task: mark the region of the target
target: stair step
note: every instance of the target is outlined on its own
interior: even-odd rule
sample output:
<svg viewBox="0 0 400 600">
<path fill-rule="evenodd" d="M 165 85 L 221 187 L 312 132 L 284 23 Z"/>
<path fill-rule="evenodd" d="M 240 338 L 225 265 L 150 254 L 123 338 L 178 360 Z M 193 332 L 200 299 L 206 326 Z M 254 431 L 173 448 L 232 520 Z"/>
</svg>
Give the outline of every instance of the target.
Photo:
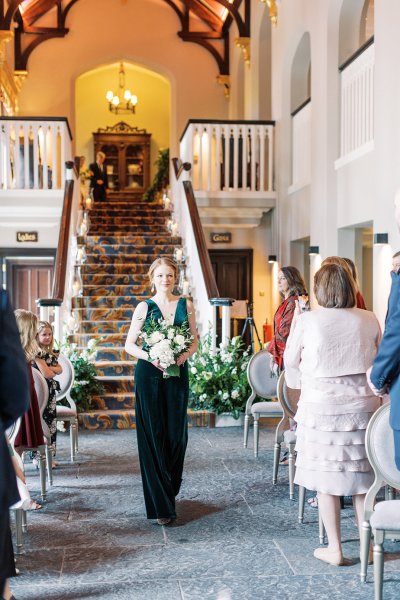
<svg viewBox="0 0 400 600">
<path fill-rule="evenodd" d="M 104 394 L 100 396 L 95 396 L 91 399 L 96 409 L 103 410 L 118 410 L 133 409 L 135 405 L 133 391 L 129 393 L 110 393 Z"/>
<path fill-rule="evenodd" d="M 87 254 L 87 260 L 86 265 L 87 265 L 99 262 L 102 264 L 111 264 L 126 263 L 127 256 L 121 254 L 113 255 L 91 254 Z M 157 253 L 153 254 L 142 254 L 132 255 L 132 260 L 139 264 L 146 265 L 148 269 L 154 260 L 158 257 Z M 165 256 L 170 256 L 172 259 L 172 254 L 167 254 L 166 252 Z"/>
<path fill-rule="evenodd" d="M 133 377 L 135 369 L 136 363 L 132 361 L 96 361 L 95 364 L 96 370 L 99 377 L 108 377 L 123 376 Z"/>
<path fill-rule="evenodd" d="M 105 361 L 110 362 L 114 361 L 121 362 L 127 362 L 135 360 L 125 351 L 124 346 L 119 344 L 118 346 L 110 347 L 97 347 L 97 361 Z"/>
<path fill-rule="evenodd" d="M 97 210 L 99 209 L 90 210 L 90 218 L 91 222 L 95 222 L 98 219 L 121 218 L 128 217 L 126 218 L 147 217 L 156 216 L 160 218 L 171 217 L 171 210 L 165 210 L 161 207 L 145 208 L 141 207 L 120 209 L 110 208 L 106 210 Z"/>
<path fill-rule="evenodd" d="M 120 217 L 118 216 L 110 217 L 107 215 L 101 216 L 94 218 L 90 218 L 91 224 L 98 226 L 114 224 L 119 225 L 130 224 L 134 225 L 147 224 L 154 225 L 152 224 L 165 225 L 168 217 L 161 216 L 157 216 L 151 215 L 142 216 L 138 216 L 132 215 L 128 217 Z"/>
<path fill-rule="evenodd" d="M 181 238 L 167 234 L 163 235 L 157 234 L 152 234 L 148 233 L 148 234 L 141 236 L 133 234 L 132 235 L 126 234 L 119 234 L 114 236 L 100 235 L 89 235 L 85 238 L 78 236 L 78 244 L 82 244 L 86 243 L 90 245 L 98 244 L 105 245 L 113 244 L 122 245 L 132 245 L 137 246 L 142 245 L 166 245 L 171 244 L 174 246 L 181 244 Z"/>
<path fill-rule="evenodd" d="M 143 265 L 135 263 L 125 261 L 118 264 L 107 264 L 96 262 L 89 265 L 85 264 L 81 266 L 81 275 L 90 274 L 99 274 L 103 275 L 108 274 L 112 274 L 147 275 L 148 271 L 148 265 Z"/>
<path fill-rule="evenodd" d="M 162 225 L 156 224 L 137 224 L 135 225 L 123 223 L 125 224 L 116 225 L 111 223 L 110 224 L 98 225 L 90 225 L 90 235 L 117 235 L 125 232 L 131 234 L 140 235 L 150 233 L 161 233 L 165 235 L 169 234 L 166 224 Z"/>
<path fill-rule="evenodd" d="M 104 287 L 100 287 L 95 285 L 83 285 L 83 296 L 86 297 L 109 296 L 133 296 L 150 297 L 152 294 L 149 285 L 145 285 L 141 286 L 137 285 L 109 285 Z"/>
<path fill-rule="evenodd" d="M 83 297 L 72 297 L 72 308 L 90 308 L 94 309 L 99 308 L 99 309 L 110 308 L 124 308 L 133 310 L 137 304 L 145 299 L 144 297 L 138 297 L 134 298 L 130 296 L 87 296 Z"/>
<path fill-rule="evenodd" d="M 128 409 L 124 410 L 101 410 L 79 413 L 79 422 L 82 427 L 88 429 L 134 429 L 136 426 L 134 409 Z M 215 418 L 214 414 L 207 411 L 198 411 L 188 410 L 188 423 L 189 427 L 215 427 Z"/>
<path fill-rule="evenodd" d="M 74 309 L 78 311 L 77 315 L 80 321 L 95 321 L 114 320 L 130 322 L 132 317 L 133 311 L 134 310 L 131 306 L 130 308 L 97 308 L 88 308 Z"/>
<path fill-rule="evenodd" d="M 83 274 L 82 279 L 84 285 L 94 285 L 98 286 L 111 285 L 131 285 L 146 286 L 150 285 L 149 280 L 147 274 L 138 274 L 134 275 L 126 274 Z"/>
<path fill-rule="evenodd" d="M 116 244 L 105 244 L 89 245 L 86 245 L 86 254 L 91 256 L 96 255 L 109 256 L 122 254 L 125 256 L 130 256 L 145 255 L 152 256 L 155 254 L 173 254 L 175 246 L 174 244 L 156 245 L 138 245 Z"/>
<path fill-rule="evenodd" d="M 81 321 L 81 331 L 89 334 L 93 333 L 104 334 L 122 333 L 127 334 L 129 330 L 130 324 L 129 319 L 124 321 Z"/>
</svg>

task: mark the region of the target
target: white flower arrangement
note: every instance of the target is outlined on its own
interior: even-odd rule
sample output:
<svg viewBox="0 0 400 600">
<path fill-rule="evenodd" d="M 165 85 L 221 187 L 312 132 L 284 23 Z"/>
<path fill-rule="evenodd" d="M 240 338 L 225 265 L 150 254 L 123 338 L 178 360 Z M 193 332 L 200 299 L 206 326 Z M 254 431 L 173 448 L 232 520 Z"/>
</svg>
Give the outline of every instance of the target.
<svg viewBox="0 0 400 600">
<path fill-rule="evenodd" d="M 192 343 L 194 338 L 190 331 L 189 323 L 187 319 L 179 326 L 168 324 L 166 320 L 162 319 L 150 319 L 146 324 L 139 337 L 148 351 L 151 361 L 158 360 L 164 372 L 163 377 L 180 376 L 180 369 L 176 362 L 177 358 L 187 350 L 188 350 Z"/>
</svg>

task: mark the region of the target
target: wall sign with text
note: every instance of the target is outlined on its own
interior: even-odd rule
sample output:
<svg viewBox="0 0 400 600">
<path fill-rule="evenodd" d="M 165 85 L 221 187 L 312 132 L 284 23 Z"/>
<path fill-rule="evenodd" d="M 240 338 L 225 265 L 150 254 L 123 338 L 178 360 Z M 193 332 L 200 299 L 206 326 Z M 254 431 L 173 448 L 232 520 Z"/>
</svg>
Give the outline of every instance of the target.
<svg viewBox="0 0 400 600">
<path fill-rule="evenodd" d="M 38 242 L 38 232 L 17 232 L 16 234 L 16 238 L 17 242 Z"/>
<path fill-rule="evenodd" d="M 214 243 L 231 243 L 232 239 L 232 235 L 231 232 L 226 232 L 222 233 L 212 232 L 210 235 L 211 242 Z"/>
</svg>

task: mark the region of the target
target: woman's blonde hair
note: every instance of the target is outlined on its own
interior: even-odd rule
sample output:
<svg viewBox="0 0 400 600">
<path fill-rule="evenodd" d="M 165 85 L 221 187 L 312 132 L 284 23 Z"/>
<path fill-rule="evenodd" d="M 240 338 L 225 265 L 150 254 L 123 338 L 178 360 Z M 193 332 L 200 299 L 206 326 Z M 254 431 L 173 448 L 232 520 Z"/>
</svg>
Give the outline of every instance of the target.
<svg viewBox="0 0 400 600">
<path fill-rule="evenodd" d="M 53 351 L 54 335 L 53 329 L 50 323 L 46 321 L 39 321 L 38 324 L 38 329 L 36 337 L 39 346 L 42 350 L 46 350 L 48 353 L 52 353 Z M 52 333 L 52 341 L 50 345 L 46 346 L 40 343 L 39 340 L 39 334 L 45 329 L 49 329 Z"/>
<path fill-rule="evenodd" d="M 154 260 L 149 269 L 148 274 L 150 284 L 153 284 L 154 274 L 155 270 L 159 267 L 164 265 L 169 267 L 173 270 L 174 274 L 176 280 L 178 276 L 178 267 L 176 263 L 171 259 L 167 257 L 160 257 Z"/>
<path fill-rule="evenodd" d="M 324 259 L 321 264 L 321 267 L 327 265 L 332 264 L 337 265 L 343 268 L 351 278 L 353 278 L 353 274 L 350 266 L 348 262 L 344 258 L 337 256 L 331 256 Z"/>
<path fill-rule="evenodd" d="M 15 314 L 16 320 L 20 335 L 21 340 L 21 344 L 25 354 L 26 359 L 29 363 L 36 357 L 39 351 L 39 347 L 36 339 L 38 319 L 34 313 L 23 309 L 16 309 Z"/>
<path fill-rule="evenodd" d="M 314 280 L 314 294 L 319 305 L 326 308 L 353 308 L 356 304 L 356 285 L 348 267 L 345 268 L 339 264 L 329 263 L 322 266 L 315 275 Z"/>
</svg>

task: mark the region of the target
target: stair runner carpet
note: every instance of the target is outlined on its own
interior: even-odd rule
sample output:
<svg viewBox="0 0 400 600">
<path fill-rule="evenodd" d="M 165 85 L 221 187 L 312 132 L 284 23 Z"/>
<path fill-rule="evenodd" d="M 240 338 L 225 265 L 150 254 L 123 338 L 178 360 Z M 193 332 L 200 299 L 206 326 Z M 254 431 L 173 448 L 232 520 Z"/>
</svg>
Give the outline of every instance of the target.
<svg viewBox="0 0 400 600">
<path fill-rule="evenodd" d="M 78 238 L 78 243 L 86 243 L 87 260 L 81 269 L 83 285 L 83 295 L 73 299 L 73 307 L 80 315 L 80 331 L 69 337 L 71 341 L 77 343 L 79 348 L 85 348 L 91 338 L 103 338 L 98 347 L 96 366 L 98 377 L 103 383 L 105 391 L 101 396 L 93 398 L 94 409 L 79 415 L 80 425 L 88 429 L 124 428 L 135 428 L 134 388 L 134 374 L 135 360 L 124 351 L 125 340 L 129 328 L 133 310 L 138 303 L 151 295 L 147 274 L 150 264 L 160 255 L 172 256 L 174 248 L 181 240 L 171 235 L 166 226 L 170 214 L 160 203 L 148 203 L 125 194 L 113 194 L 106 202 L 96 203 L 90 214 L 90 229 L 86 238 Z M 213 416 L 206 412 L 188 410 L 189 426 L 208 426 L 213 424 Z"/>
</svg>

